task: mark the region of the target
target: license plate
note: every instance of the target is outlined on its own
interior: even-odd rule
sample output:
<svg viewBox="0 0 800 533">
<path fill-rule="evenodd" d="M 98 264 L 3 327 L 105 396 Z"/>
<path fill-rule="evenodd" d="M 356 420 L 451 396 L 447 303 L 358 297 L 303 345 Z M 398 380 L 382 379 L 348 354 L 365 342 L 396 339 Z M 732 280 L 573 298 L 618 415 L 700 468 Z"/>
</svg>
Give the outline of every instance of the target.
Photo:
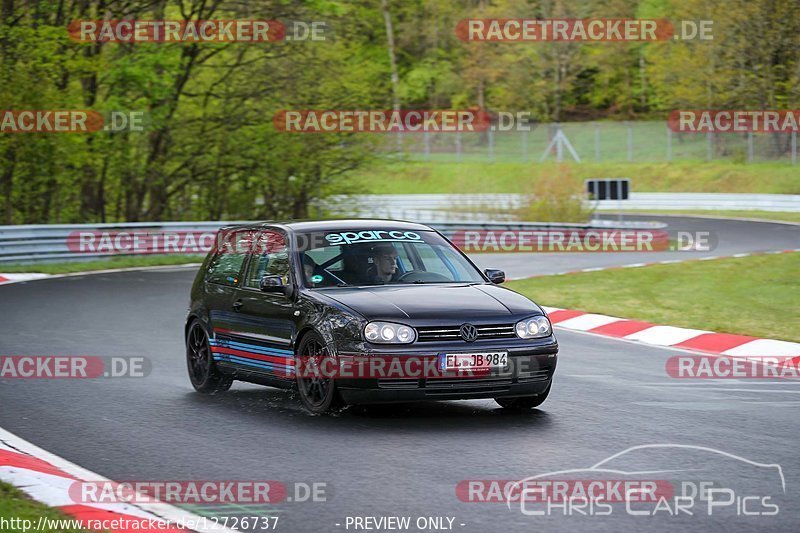
<svg viewBox="0 0 800 533">
<path fill-rule="evenodd" d="M 486 352 L 482 353 L 469 353 L 447 354 L 440 354 L 439 359 L 439 366 L 442 371 L 454 370 L 465 370 L 484 369 L 503 368 L 507 366 L 507 352 Z"/>
</svg>

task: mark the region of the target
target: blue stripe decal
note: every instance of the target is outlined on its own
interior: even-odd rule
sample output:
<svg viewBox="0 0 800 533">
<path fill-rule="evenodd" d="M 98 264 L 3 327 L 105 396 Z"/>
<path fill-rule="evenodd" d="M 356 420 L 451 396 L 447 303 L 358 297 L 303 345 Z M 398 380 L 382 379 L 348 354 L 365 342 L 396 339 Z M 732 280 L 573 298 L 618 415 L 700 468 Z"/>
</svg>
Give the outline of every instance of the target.
<svg viewBox="0 0 800 533">
<path fill-rule="evenodd" d="M 279 370 L 287 372 L 294 372 L 294 365 L 281 365 L 234 356 L 228 356 L 227 361 L 270 370 Z M 214 360 L 226 360 L 214 356 Z"/>
</svg>

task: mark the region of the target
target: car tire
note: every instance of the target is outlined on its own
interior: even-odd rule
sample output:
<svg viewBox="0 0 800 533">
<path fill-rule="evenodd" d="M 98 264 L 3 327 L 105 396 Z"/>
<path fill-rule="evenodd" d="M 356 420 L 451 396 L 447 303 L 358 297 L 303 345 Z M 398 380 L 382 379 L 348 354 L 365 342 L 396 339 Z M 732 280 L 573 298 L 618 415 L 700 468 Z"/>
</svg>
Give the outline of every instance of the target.
<svg viewBox="0 0 800 533">
<path fill-rule="evenodd" d="M 542 404 L 548 397 L 551 387 L 549 384 L 547 389 L 538 395 L 512 398 L 495 398 L 495 402 L 505 409 L 512 409 L 519 410 L 536 408 Z"/>
<path fill-rule="evenodd" d="M 337 390 L 335 379 L 330 376 L 319 375 L 308 377 L 309 371 L 297 374 L 296 378 L 298 393 L 302 406 L 310 413 L 318 415 L 327 413 L 338 409 L 344 405 Z M 332 356 L 323 338 L 317 333 L 312 331 L 303 336 L 296 350 L 296 357 L 302 357 L 307 358 L 303 365 L 295 365 L 306 370 L 315 362 L 321 366 L 321 361 Z"/>
<path fill-rule="evenodd" d="M 214 363 L 207 333 L 205 329 L 199 321 L 194 320 L 188 329 L 186 340 L 186 349 L 187 367 L 191 383 L 196 391 L 207 394 L 212 394 L 228 390 L 234 382 L 232 378 L 220 372 Z"/>
</svg>

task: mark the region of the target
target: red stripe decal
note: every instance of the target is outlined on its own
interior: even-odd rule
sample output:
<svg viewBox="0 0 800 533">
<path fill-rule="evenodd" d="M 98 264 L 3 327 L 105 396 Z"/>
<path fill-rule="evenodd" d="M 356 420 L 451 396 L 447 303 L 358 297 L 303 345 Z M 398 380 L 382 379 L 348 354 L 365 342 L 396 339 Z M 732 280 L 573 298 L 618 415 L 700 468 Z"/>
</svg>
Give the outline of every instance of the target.
<svg viewBox="0 0 800 533">
<path fill-rule="evenodd" d="M 273 356 L 265 355 L 257 353 L 221 347 L 212 347 L 212 352 L 215 353 L 225 354 L 260 360 L 280 364 L 287 364 L 294 365 L 293 358 L 289 357 Z"/>
</svg>

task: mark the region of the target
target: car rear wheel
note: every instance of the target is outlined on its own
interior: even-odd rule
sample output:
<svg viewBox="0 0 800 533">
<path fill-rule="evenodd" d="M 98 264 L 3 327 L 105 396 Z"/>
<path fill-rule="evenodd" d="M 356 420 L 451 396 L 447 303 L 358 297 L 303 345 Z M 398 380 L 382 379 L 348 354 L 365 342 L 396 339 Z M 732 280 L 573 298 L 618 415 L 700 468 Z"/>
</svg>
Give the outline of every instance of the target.
<svg viewBox="0 0 800 533">
<path fill-rule="evenodd" d="M 539 394 L 534 396 L 530 396 L 513 398 L 495 398 L 495 402 L 499 404 L 502 408 L 509 409 L 520 409 L 518 410 L 535 408 L 539 406 L 545 401 L 549 394 L 551 386 L 548 386 L 546 390 Z"/>
<path fill-rule="evenodd" d="M 190 326 L 186 341 L 186 350 L 187 364 L 190 380 L 196 391 L 211 394 L 228 390 L 232 386 L 233 379 L 221 373 L 216 367 L 214 363 L 207 334 L 200 322 L 196 321 Z"/>
<path fill-rule="evenodd" d="M 302 358 L 303 364 L 295 366 L 303 370 L 297 374 L 297 385 L 299 397 L 304 408 L 313 414 L 323 414 L 341 407 L 343 403 L 339 396 L 334 378 L 330 374 L 330 369 L 336 368 L 329 364 L 332 355 L 321 336 L 315 332 L 310 332 L 303 337 L 297 349 L 297 356 Z"/>
</svg>

